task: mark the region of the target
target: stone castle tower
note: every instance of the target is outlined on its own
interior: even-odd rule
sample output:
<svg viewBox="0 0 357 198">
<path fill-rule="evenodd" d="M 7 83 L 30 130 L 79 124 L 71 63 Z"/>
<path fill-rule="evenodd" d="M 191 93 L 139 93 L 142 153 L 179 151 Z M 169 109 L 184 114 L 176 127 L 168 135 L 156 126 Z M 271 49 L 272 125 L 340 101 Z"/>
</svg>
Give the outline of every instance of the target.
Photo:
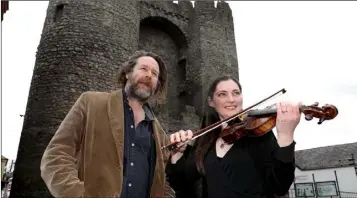
<svg viewBox="0 0 357 198">
<path fill-rule="evenodd" d="M 179 1 L 177 5 L 171 1 L 156 2 L 152 1 L 86 0 L 50 0 L 41 39 L 38 47 L 21 138 L 16 162 L 11 194 L 12 198 L 51 197 L 40 175 L 40 161 L 44 150 L 63 119 L 80 94 L 85 91 L 109 91 L 115 89 L 114 78 L 120 68 L 120 64 L 128 58 L 135 51 L 141 49 L 151 51 L 162 56 L 167 65 L 169 74 L 169 87 L 166 104 L 155 108 L 156 113 L 168 133 L 182 128 L 199 129 L 199 116 L 201 112 L 207 87 L 213 78 L 223 74 L 229 74 L 238 78 L 238 66 L 232 15 L 229 5 L 224 2 L 219 2 L 215 6 L 213 1 L 196 1 L 194 7 L 190 1 Z"/>
</svg>

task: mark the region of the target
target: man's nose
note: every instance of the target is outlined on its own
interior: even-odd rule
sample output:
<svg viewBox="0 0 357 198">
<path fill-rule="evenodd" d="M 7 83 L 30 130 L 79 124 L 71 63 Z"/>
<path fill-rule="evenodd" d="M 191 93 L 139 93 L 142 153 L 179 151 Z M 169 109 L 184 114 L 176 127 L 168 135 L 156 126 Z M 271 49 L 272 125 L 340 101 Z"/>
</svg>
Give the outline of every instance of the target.
<svg viewBox="0 0 357 198">
<path fill-rule="evenodd" d="M 151 71 L 147 71 L 145 74 L 146 79 L 147 78 L 150 78 L 151 79 L 153 74 L 152 73 Z"/>
</svg>

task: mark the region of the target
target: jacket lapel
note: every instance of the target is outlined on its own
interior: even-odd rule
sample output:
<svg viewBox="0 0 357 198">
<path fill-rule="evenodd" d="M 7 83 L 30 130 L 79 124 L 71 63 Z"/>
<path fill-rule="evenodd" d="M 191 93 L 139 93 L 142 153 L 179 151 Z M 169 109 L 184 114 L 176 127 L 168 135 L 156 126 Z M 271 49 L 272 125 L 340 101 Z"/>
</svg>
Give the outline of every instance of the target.
<svg viewBox="0 0 357 198">
<path fill-rule="evenodd" d="M 164 195 L 163 188 L 164 190 L 165 180 L 164 169 L 165 169 L 164 165 L 163 152 L 161 149 L 163 143 L 163 139 L 160 133 L 162 133 L 163 132 L 160 127 L 158 123 L 157 118 L 153 123 L 153 130 L 155 142 L 156 154 L 156 164 L 154 174 L 153 182 L 151 190 L 151 197 L 163 197 Z"/>
<path fill-rule="evenodd" d="M 118 156 L 118 161 L 120 174 L 119 178 L 120 186 L 123 182 L 123 163 L 124 141 L 124 114 L 123 101 L 122 90 L 120 89 L 118 90 L 113 92 L 109 94 L 108 109 L 109 120 L 111 127 L 111 129 L 115 143 L 116 147 L 116 151 Z"/>
</svg>

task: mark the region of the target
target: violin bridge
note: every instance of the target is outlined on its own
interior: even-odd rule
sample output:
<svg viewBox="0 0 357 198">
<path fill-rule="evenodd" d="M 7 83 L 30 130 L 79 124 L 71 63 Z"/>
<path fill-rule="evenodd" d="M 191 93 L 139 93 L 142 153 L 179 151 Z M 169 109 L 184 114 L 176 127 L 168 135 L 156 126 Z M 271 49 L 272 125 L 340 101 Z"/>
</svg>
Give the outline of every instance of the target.
<svg viewBox="0 0 357 198">
<path fill-rule="evenodd" d="M 241 120 L 243 120 L 249 116 L 247 115 L 249 114 L 245 113 L 238 116 Z"/>
</svg>

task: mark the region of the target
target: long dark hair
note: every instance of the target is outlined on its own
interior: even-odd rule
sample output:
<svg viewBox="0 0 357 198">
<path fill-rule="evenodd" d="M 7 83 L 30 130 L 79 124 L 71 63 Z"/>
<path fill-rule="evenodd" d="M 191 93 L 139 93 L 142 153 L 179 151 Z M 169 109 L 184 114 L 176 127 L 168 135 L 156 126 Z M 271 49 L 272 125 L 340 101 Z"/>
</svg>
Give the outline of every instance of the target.
<svg viewBox="0 0 357 198">
<path fill-rule="evenodd" d="M 213 99 L 213 96 L 217 86 L 220 82 L 224 81 L 233 80 L 238 86 L 242 93 L 242 89 L 241 85 L 237 79 L 231 76 L 226 75 L 217 78 L 213 81 L 208 90 L 208 92 L 203 113 L 203 115 L 201 123 L 201 129 L 214 123 L 219 121 L 220 119 L 218 114 L 215 110 L 215 109 L 210 106 L 209 107 L 208 98 Z M 218 137 L 221 130 L 219 126 L 211 132 L 198 138 L 197 139 L 194 144 L 196 159 L 196 165 L 199 172 L 203 175 L 205 174 L 203 162 L 206 155 L 208 151 L 215 142 L 215 141 Z"/>
</svg>

